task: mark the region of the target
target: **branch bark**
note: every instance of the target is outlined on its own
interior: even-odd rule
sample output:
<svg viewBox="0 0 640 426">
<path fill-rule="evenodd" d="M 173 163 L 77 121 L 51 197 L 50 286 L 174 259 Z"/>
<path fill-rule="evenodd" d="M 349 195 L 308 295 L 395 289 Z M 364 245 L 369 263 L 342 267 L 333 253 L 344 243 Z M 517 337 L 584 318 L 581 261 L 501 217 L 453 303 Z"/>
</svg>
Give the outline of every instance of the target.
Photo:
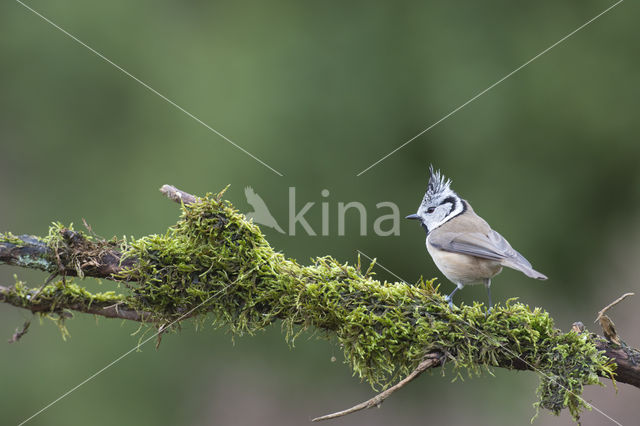
<svg viewBox="0 0 640 426">
<path fill-rule="evenodd" d="M 122 255 L 115 242 L 103 241 L 92 241 L 82 234 L 67 228 L 60 228 L 58 238 L 58 246 L 53 246 L 42 238 L 30 235 L 11 236 L 0 241 L 0 263 L 32 269 L 36 269 L 62 276 L 74 276 L 116 279 L 116 275 L 126 268 L 131 267 L 136 263 L 136 259 L 131 258 L 123 260 Z"/>
<path fill-rule="evenodd" d="M 197 198 L 193 195 L 180 190 L 174 186 L 165 184 L 160 188 L 160 192 L 168 198 L 173 201 L 179 203 L 177 204 L 183 203 L 186 205 L 196 202 Z"/>
</svg>

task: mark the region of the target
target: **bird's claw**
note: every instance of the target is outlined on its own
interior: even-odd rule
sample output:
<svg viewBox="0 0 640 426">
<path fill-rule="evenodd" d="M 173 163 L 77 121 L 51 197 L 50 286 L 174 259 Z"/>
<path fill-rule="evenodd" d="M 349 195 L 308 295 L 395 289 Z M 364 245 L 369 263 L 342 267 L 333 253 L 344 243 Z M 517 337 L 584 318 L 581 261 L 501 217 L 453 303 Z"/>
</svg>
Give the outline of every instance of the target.
<svg viewBox="0 0 640 426">
<path fill-rule="evenodd" d="M 453 310 L 453 306 L 452 298 L 449 296 L 445 296 L 444 299 L 445 302 L 447 302 L 450 309 Z"/>
<path fill-rule="evenodd" d="M 454 309 L 454 305 L 452 301 L 452 297 L 448 296 L 445 296 L 444 299 L 444 301 L 448 303 L 449 309 L 452 310 Z"/>
</svg>

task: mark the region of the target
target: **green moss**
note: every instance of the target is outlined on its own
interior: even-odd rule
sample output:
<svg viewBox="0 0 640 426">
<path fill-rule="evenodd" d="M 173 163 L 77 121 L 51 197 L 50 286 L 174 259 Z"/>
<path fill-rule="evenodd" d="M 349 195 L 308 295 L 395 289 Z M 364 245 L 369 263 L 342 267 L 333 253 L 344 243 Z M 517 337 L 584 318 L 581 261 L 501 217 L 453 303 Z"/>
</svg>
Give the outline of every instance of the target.
<svg viewBox="0 0 640 426">
<path fill-rule="evenodd" d="M 224 200 L 221 193 L 214 196 L 209 195 L 182 209 L 181 219 L 165 233 L 119 243 L 125 259 L 136 259 L 135 265 L 124 270 L 116 277 L 131 287 L 127 302 L 132 308 L 150 313 L 153 323 L 167 324 L 190 316 L 201 321 L 211 313 L 216 325 L 227 327 L 235 334 L 254 333 L 281 319 L 288 341 L 292 343 L 298 334 L 310 328 L 322 330 L 327 338 L 336 338 L 353 373 L 377 388 L 385 387 L 411 372 L 428 352 L 441 351 L 457 375 L 464 373 L 473 375 L 497 365 L 515 367 L 523 362 L 535 368 L 541 376 L 538 406 L 557 412 L 567 406 L 575 418 L 585 405 L 580 398 L 584 385 L 598 383 L 598 375 L 611 373 L 612 367 L 604 356 L 596 350 L 593 335 L 559 332 L 546 312 L 510 300 L 503 306 L 497 306 L 487 318 L 482 304 L 450 309 L 431 281 L 420 281 L 415 284 L 380 282 L 357 266 L 342 264 L 329 256 L 316 258 L 311 265 L 305 266 L 274 251 L 258 228 Z M 98 296 L 85 293 L 78 287 L 61 288 L 59 284 L 46 287 L 42 297 L 58 294 L 67 301 L 75 295 L 85 302 Z M 64 226 L 55 223 L 48 238 L 50 245 L 59 248 L 64 244 Z M 105 300 L 124 296 L 101 294 Z"/>
<path fill-rule="evenodd" d="M 479 374 L 483 367 L 527 363 L 539 371 L 541 382 L 537 406 L 549 409 L 555 413 L 567 406 L 575 418 L 585 406 L 580 397 L 584 385 L 598 383 L 598 374 L 609 374 L 612 368 L 595 348 L 592 336 L 560 333 L 546 312 L 512 301 L 497 307 L 487 319 L 483 305 L 463 306 L 452 311 L 430 281 L 421 281 L 415 284 L 381 282 L 356 267 L 340 263 L 328 256 L 315 259 L 312 265 L 302 266 L 274 251 L 256 226 L 249 222 L 218 195 L 209 196 L 183 209 L 181 220 L 165 234 L 145 237 L 130 244 L 126 255 L 139 259 L 137 266 L 124 272 L 120 278 L 139 281 L 132 291 L 137 308 L 152 312 L 157 321 L 171 321 L 183 315 L 213 313 L 217 325 L 229 327 L 235 334 L 252 333 L 282 318 L 290 342 L 299 333 L 311 327 L 326 331 L 328 337 L 335 335 L 353 372 L 376 387 L 384 387 L 413 370 L 428 351 L 442 351 L 457 373 Z"/>
<path fill-rule="evenodd" d="M 28 309 L 41 316 L 53 320 L 60 329 L 63 339 L 70 335 L 65 326 L 65 319 L 72 315 L 66 310 L 85 311 L 92 307 L 104 307 L 116 304 L 121 304 L 126 301 L 125 296 L 111 291 L 99 293 L 90 293 L 85 289 L 67 280 L 67 282 L 60 281 L 46 285 L 39 289 L 30 288 L 21 281 L 17 280 L 10 292 L 3 293 L 3 300 L 13 305 Z"/>
<path fill-rule="evenodd" d="M 41 316 L 52 320 L 59 327 L 63 340 L 68 337 L 69 333 L 65 325 L 65 319 L 72 315 L 64 309 L 72 309 L 78 311 L 84 311 L 92 307 L 103 307 L 123 302 L 125 297 L 112 291 L 100 293 L 90 293 L 85 289 L 69 281 L 65 282 L 61 281 L 46 285 L 40 289 L 29 288 L 21 281 L 17 280 L 11 292 L 5 295 L 6 300 L 13 305 L 29 309 Z"/>
<path fill-rule="evenodd" d="M 22 239 L 21 239 L 10 232 L 5 232 L 7 233 L 0 233 L 0 243 L 8 243 L 13 244 L 19 246 L 21 246 L 23 243 Z"/>
<path fill-rule="evenodd" d="M 537 391 L 540 400 L 534 406 L 550 410 L 555 414 L 559 414 L 562 409 L 568 407 L 574 419 L 578 419 L 581 410 L 585 408 L 592 409 L 581 397 L 584 385 L 601 384 L 598 374 L 608 375 L 613 380 L 614 365 L 608 363 L 609 359 L 596 349 L 593 340 L 595 336 L 584 333 L 579 335 L 573 332 L 558 336 L 554 345 L 540 357 L 540 363 L 544 368 L 541 374 L 541 382 Z"/>
<path fill-rule="evenodd" d="M 7 298 L 11 298 L 11 304 L 29 309 L 39 306 L 52 306 L 51 312 L 55 312 L 65 307 L 69 307 L 88 308 L 92 306 L 107 306 L 116 303 L 121 303 L 126 300 L 125 296 L 116 293 L 112 291 L 97 293 L 91 293 L 84 288 L 68 280 L 65 283 L 60 280 L 46 285 L 40 289 L 28 287 L 24 282 L 17 280 L 15 284 Z"/>
</svg>

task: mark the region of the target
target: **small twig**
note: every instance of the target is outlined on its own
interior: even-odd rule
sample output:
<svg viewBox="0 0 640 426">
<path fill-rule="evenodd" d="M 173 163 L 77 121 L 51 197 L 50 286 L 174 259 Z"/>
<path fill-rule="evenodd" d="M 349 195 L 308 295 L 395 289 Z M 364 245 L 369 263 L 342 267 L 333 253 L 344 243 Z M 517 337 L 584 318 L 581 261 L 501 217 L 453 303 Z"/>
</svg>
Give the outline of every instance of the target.
<svg viewBox="0 0 640 426">
<path fill-rule="evenodd" d="M 608 305 L 599 312 L 597 317 L 594 322 L 598 322 L 603 330 L 603 333 L 606 339 L 618 345 L 622 344 L 619 338 L 615 329 L 615 325 L 611 319 L 605 314 L 606 311 L 629 296 L 634 295 L 634 293 L 626 293 L 620 297 L 613 302 Z"/>
<path fill-rule="evenodd" d="M 59 272 L 60 271 L 56 271 L 56 272 L 51 273 L 42 285 L 36 292 L 33 296 L 33 298 L 37 298 L 44 289 L 54 278 L 58 276 Z M 65 285 L 66 287 L 66 282 Z"/>
<path fill-rule="evenodd" d="M 162 341 L 162 336 L 166 330 L 171 324 L 162 324 L 158 327 L 157 338 L 155 349 L 158 350 L 160 345 Z"/>
<path fill-rule="evenodd" d="M 17 328 L 15 332 L 12 336 L 8 341 L 10 343 L 14 343 L 16 342 L 26 334 L 28 330 L 31 323 L 31 321 L 25 321 L 25 322 L 22 327 L 23 328 Z"/>
<path fill-rule="evenodd" d="M 362 410 L 380 406 L 383 401 L 396 391 L 403 387 L 429 368 L 435 367 L 441 364 L 442 357 L 441 353 L 436 352 L 427 354 L 422 362 L 406 377 L 395 385 L 366 401 L 356 405 L 348 409 L 319 417 L 313 419 L 312 421 L 314 422 L 332 419 L 344 416 Z"/>
<path fill-rule="evenodd" d="M 630 292 L 624 294 L 614 301 L 598 312 L 598 315 L 594 323 L 597 323 L 600 319 L 606 312 L 606 311 L 614 306 L 626 298 L 626 297 L 634 295 L 636 293 Z"/>
<path fill-rule="evenodd" d="M 79 312 L 97 315 L 109 318 L 128 320 L 140 322 L 153 322 L 153 315 L 149 312 L 135 310 L 129 307 L 124 302 L 120 302 L 113 305 L 102 307 L 90 307 L 83 309 L 74 309 Z M 121 308 L 121 306 L 125 306 L 125 308 Z"/>
<path fill-rule="evenodd" d="M 171 185 L 164 184 L 160 189 L 161 193 L 171 200 L 178 203 L 183 203 L 184 205 L 188 205 L 196 202 L 197 198 L 193 195 L 183 191 Z"/>
</svg>

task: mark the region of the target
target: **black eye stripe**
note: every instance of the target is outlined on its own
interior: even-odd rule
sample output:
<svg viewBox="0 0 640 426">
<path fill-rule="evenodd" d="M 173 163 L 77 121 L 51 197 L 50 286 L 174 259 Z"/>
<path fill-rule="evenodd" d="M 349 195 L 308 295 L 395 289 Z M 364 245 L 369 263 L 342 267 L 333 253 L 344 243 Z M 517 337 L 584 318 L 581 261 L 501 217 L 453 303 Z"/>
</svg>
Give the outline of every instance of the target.
<svg viewBox="0 0 640 426">
<path fill-rule="evenodd" d="M 454 207 L 456 203 L 456 199 L 454 197 L 450 196 L 446 198 L 439 204 L 442 205 L 446 203 L 450 203 L 454 205 Z"/>
<path fill-rule="evenodd" d="M 448 203 L 452 204 L 450 210 L 447 215 L 451 214 L 455 209 L 457 204 L 457 200 L 453 197 L 451 196 L 446 198 L 439 204 L 442 205 Z"/>
</svg>

